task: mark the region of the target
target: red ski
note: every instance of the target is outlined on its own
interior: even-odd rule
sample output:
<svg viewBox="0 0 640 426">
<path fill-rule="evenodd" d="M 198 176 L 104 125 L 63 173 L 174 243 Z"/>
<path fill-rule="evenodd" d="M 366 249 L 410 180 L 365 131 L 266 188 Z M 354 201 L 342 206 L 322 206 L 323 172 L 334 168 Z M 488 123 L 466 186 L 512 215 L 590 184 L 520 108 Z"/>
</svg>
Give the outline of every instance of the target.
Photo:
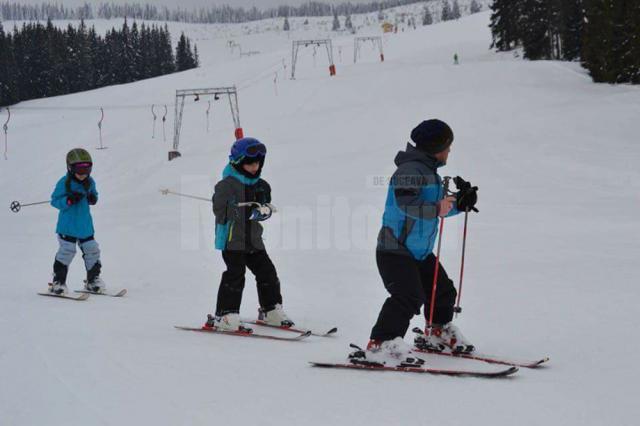
<svg viewBox="0 0 640 426">
<path fill-rule="evenodd" d="M 536 368 L 549 361 L 549 357 L 545 357 L 533 360 L 517 360 L 491 355 L 476 353 L 453 353 L 449 351 L 434 351 L 413 347 L 414 351 L 433 355 L 444 356 L 455 358 L 461 358 L 481 361 L 492 364 L 508 365 L 526 368 Z M 412 331 L 419 335 L 424 335 L 424 333 L 420 328 L 416 327 Z"/>
<path fill-rule="evenodd" d="M 332 328 L 324 333 L 315 333 L 310 330 L 297 328 L 295 326 L 291 327 L 277 326 L 268 324 L 261 320 L 243 320 L 244 323 L 247 323 L 261 326 L 279 329 L 284 331 L 288 331 L 297 333 L 302 334 L 310 332 L 312 336 L 327 337 L 334 335 L 338 331 L 337 327 Z"/>
<path fill-rule="evenodd" d="M 492 371 L 459 370 L 453 369 L 438 369 L 418 367 L 393 367 L 373 364 L 367 365 L 347 363 L 310 362 L 311 366 L 327 368 L 352 369 L 370 371 L 388 371 L 410 373 L 433 374 L 438 375 L 461 376 L 489 378 L 507 377 L 517 372 L 518 368 L 513 366 L 503 369 Z"/>
<path fill-rule="evenodd" d="M 412 351 L 441 356 L 446 356 L 454 358 L 462 358 L 486 362 L 492 364 L 508 365 L 526 368 L 537 368 L 549 361 L 549 357 L 546 357 L 535 360 L 519 360 L 497 357 L 492 355 L 478 354 L 456 354 L 449 352 L 439 352 L 420 349 L 414 347 Z"/>
<path fill-rule="evenodd" d="M 227 331 L 219 330 L 212 328 L 199 327 L 195 327 L 173 326 L 176 328 L 182 330 L 218 334 L 222 334 L 234 336 L 247 337 L 267 339 L 273 340 L 288 341 L 299 341 L 305 339 L 311 335 L 310 331 L 300 334 L 294 337 L 284 337 L 272 335 L 254 333 L 252 330 L 251 332 L 245 331 Z"/>
</svg>

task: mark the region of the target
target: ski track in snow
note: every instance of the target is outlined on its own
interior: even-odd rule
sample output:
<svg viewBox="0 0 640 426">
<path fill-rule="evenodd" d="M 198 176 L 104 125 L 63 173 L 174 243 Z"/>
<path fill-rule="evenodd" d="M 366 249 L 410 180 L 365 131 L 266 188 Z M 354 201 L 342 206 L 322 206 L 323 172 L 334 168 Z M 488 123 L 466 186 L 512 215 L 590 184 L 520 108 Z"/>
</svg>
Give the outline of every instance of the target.
<svg viewBox="0 0 640 426">
<path fill-rule="evenodd" d="M 240 25 L 168 24 L 175 39 L 182 30 L 198 44 L 202 68 L 140 82 L 22 103 L 13 108 L 9 131 L 9 160 L 0 162 L 0 197 L 6 204 L 15 199 L 24 203 L 45 200 L 64 170 L 64 156 L 71 147 L 89 148 L 101 202 L 92 209 L 107 285 L 130 290 L 124 298 L 91 297 L 82 303 L 35 296 L 46 287 L 57 244 L 54 233 L 57 212 L 47 205 L 24 208 L 19 214 L 1 210 L 0 269 L 5 274 L 0 319 L 0 425 L 252 424 L 271 425 L 431 424 L 564 425 L 634 424 L 639 415 L 635 386 L 640 377 L 635 355 L 640 349 L 637 338 L 640 218 L 639 87 L 593 84 L 577 63 L 525 62 L 508 54 L 490 52 L 489 12 L 455 21 L 384 36 L 385 63 L 380 65 L 376 52 L 366 46 L 358 63 L 353 65 L 352 35 L 332 34 L 338 76 L 330 77 L 321 48 L 313 65 L 312 48 L 301 50 L 295 80 L 290 80 L 291 40 L 328 36 L 320 27 L 330 19 L 314 18 L 306 31 L 300 18 L 292 19 L 292 36 L 279 31 L 280 19 Z M 551 356 L 549 366 L 536 370 L 521 369 L 512 380 L 497 380 L 314 369 L 306 361 L 340 361 L 348 354 L 350 341 L 363 346 L 386 295 L 376 269 L 374 250 L 387 188 L 371 181 L 393 173 L 393 159 L 418 121 L 435 116 L 450 123 L 456 135 L 450 160 L 441 175 L 462 175 L 480 187 L 479 214 L 470 217 L 462 314 L 457 322 L 481 352 L 515 358 Z M 207 202 L 160 195 L 160 187 L 209 198 L 226 161 L 234 130 L 226 99 L 212 103 L 210 132 L 206 133 L 206 100 L 186 102 L 180 147 L 183 158 L 167 163 L 173 130 L 175 89 L 238 84 L 241 121 L 246 135 L 263 139 L 269 151 L 263 176 L 270 182 L 278 212 L 266 223 L 265 242 L 282 282 L 285 308 L 298 325 L 320 331 L 338 325 L 338 336 L 289 343 L 176 331 L 172 325 L 200 325 L 213 308 L 223 262 L 213 248 L 213 216 Z M 457 285 L 462 230 L 460 218 L 446 220 L 442 262 Z M 248 273 L 241 315 L 253 317 L 258 303 L 253 278 Z M 169 105 L 164 142 L 160 112 L 153 140 L 150 104 Z M 69 285 L 72 290 L 84 277 L 80 252 L 70 268 Z M 225 46 L 232 39 L 260 55 L 240 58 Z M 97 151 L 99 107 L 105 107 L 103 136 L 107 150 Z M 444 368 L 464 361 L 443 358 L 430 360 L 430 366 Z M 122 21 L 95 21 L 99 33 Z M 377 23 L 357 35 L 379 34 Z M 459 53 L 461 65 L 452 66 L 453 52 Z M 277 68 L 278 97 L 272 83 Z M 415 317 L 411 326 L 422 326 L 422 318 Z"/>
</svg>

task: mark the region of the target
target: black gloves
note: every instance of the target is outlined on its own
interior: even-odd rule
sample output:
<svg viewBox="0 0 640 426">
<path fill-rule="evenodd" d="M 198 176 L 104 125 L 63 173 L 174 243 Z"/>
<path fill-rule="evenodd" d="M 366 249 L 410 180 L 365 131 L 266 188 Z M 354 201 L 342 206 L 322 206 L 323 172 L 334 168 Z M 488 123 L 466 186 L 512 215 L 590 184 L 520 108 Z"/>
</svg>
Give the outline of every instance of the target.
<svg viewBox="0 0 640 426">
<path fill-rule="evenodd" d="M 453 179 L 458 191 L 456 194 L 456 206 L 459 211 L 471 211 L 480 212 L 474 207 L 478 200 L 477 192 L 479 188 L 476 186 L 472 187 L 470 183 L 458 176 Z"/>
<path fill-rule="evenodd" d="M 71 193 L 67 195 L 67 205 L 70 206 L 75 204 L 82 200 L 84 196 L 84 194 L 77 192 L 71 192 Z"/>
<path fill-rule="evenodd" d="M 87 197 L 88 203 L 91 205 L 95 205 L 97 202 L 97 197 L 95 193 L 92 192 L 87 195 Z"/>
</svg>

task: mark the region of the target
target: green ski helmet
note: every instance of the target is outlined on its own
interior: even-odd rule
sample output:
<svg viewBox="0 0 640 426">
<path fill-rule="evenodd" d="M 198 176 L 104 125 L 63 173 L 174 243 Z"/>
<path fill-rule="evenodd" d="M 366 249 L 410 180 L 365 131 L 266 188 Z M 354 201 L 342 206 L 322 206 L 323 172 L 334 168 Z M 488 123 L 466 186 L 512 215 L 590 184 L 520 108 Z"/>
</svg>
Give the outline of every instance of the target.
<svg viewBox="0 0 640 426">
<path fill-rule="evenodd" d="M 72 173 L 83 174 L 90 174 L 92 166 L 92 159 L 89 153 L 84 149 L 80 148 L 76 148 L 71 150 L 67 153 L 66 160 L 67 167 L 68 171 Z"/>
</svg>

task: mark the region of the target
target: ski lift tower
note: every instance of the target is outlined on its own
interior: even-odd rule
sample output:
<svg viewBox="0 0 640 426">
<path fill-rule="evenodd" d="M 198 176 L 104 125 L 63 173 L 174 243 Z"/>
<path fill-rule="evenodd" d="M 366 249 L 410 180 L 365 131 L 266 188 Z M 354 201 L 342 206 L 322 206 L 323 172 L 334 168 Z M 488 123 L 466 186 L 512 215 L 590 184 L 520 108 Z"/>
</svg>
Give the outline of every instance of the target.
<svg viewBox="0 0 640 426">
<path fill-rule="evenodd" d="M 197 102 L 201 96 L 213 96 L 214 100 L 218 100 L 221 95 L 227 95 L 235 128 L 234 136 L 236 140 L 243 137 L 243 130 L 240 123 L 239 107 L 236 86 L 230 87 L 208 88 L 176 90 L 176 94 L 174 118 L 174 127 L 173 150 L 168 153 L 168 157 L 169 161 L 181 156 L 178 150 L 182 120 L 184 110 L 185 98 L 193 96 Z"/>
<path fill-rule="evenodd" d="M 354 42 L 354 65 L 357 61 L 358 55 L 360 51 L 361 44 L 370 41 L 378 46 L 380 58 L 381 62 L 384 62 L 384 58 L 382 38 L 381 36 L 365 36 L 361 37 L 355 37 Z"/>
<path fill-rule="evenodd" d="M 311 45 L 315 45 L 320 48 L 320 45 L 325 45 L 328 55 L 330 76 L 336 76 L 336 69 L 333 58 L 333 54 L 332 41 L 329 39 L 316 39 L 312 40 L 296 40 L 292 41 L 292 68 L 291 79 L 295 79 L 295 71 L 299 47 L 307 47 Z"/>
</svg>

